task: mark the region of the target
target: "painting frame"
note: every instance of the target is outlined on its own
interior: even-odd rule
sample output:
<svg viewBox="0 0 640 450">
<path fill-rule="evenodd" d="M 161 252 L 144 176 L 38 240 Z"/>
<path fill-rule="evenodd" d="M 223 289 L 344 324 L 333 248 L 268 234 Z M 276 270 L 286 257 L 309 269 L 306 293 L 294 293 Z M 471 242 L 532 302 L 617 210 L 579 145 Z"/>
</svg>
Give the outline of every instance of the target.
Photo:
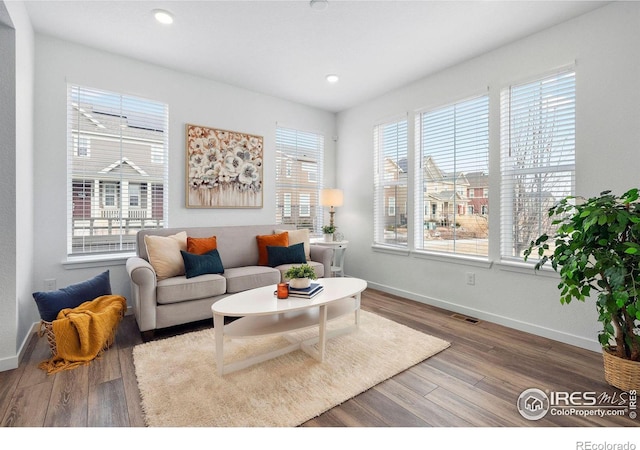
<svg viewBox="0 0 640 450">
<path fill-rule="evenodd" d="M 249 209 L 262 208 L 264 192 L 263 180 L 264 140 L 263 136 L 247 133 L 191 124 L 186 124 L 186 208 L 236 208 Z"/>
</svg>

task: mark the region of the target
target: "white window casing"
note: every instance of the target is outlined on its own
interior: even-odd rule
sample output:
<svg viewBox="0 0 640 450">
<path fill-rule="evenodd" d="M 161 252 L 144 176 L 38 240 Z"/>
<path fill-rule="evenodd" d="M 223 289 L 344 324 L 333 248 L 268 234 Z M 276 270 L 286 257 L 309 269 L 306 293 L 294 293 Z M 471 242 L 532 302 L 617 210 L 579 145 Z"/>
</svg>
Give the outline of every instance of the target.
<svg viewBox="0 0 640 450">
<path fill-rule="evenodd" d="M 501 259 L 522 261 L 523 251 L 528 247 L 530 242 L 541 234 L 552 230 L 551 220 L 548 215 L 548 209 L 561 199 L 575 193 L 575 72 L 571 69 L 551 74 L 531 82 L 510 86 L 501 91 Z"/>
<path fill-rule="evenodd" d="M 278 126 L 276 132 L 276 224 L 293 224 L 298 228 L 306 228 L 315 233 L 321 233 L 323 222 L 323 211 L 320 205 L 320 192 L 323 187 L 324 143 L 324 136 L 318 133 L 304 131 Z"/>
<path fill-rule="evenodd" d="M 408 122 L 406 116 L 401 118 L 376 125 L 373 130 L 374 154 L 374 245 L 390 246 L 394 247 L 407 248 L 408 218 L 407 203 L 408 189 Z"/>
<path fill-rule="evenodd" d="M 68 205 L 67 250 L 68 256 L 93 255 L 110 255 L 135 251 L 135 235 L 138 230 L 166 226 L 167 207 L 168 157 L 168 105 L 159 102 L 113 92 L 70 84 L 67 88 L 67 187 Z"/>
</svg>

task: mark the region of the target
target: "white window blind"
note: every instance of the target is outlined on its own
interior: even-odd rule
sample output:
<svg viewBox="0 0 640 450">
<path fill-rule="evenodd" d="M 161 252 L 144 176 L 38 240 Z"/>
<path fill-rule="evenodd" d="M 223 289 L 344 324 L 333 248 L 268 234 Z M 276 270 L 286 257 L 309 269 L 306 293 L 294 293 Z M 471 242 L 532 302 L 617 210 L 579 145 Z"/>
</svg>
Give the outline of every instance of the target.
<svg viewBox="0 0 640 450">
<path fill-rule="evenodd" d="M 298 228 L 306 228 L 319 234 L 323 223 L 323 215 L 319 200 L 320 190 L 322 189 L 324 148 L 324 136 L 316 133 L 281 127 L 277 127 L 276 132 L 276 223 L 287 224 L 293 224 Z"/>
<path fill-rule="evenodd" d="M 378 244 L 403 247 L 407 247 L 407 193 L 408 171 L 407 120 L 405 119 L 375 125 L 373 133 L 374 147 L 374 243 Z"/>
<path fill-rule="evenodd" d="M 416 116 L 416 180 L 415 197 L 416 211 L 425 213 L 416 215 L 415 234 L 415 245 L 417 249 L 440 252 L 484 256 L 488 256 L 488 198 L 483 195 L 488 186 L 489 178 L 488 166 L 489 146 L 488 130 L 489 98 L 485 95 L 447 106 L 423 112 Z"/>
<path fill-rule="evenodd" d="M 533 82 L 512 86 L 501 93 L 501 163 L 502 177 L 501 200 L 501 257 L 521 259 L 523 250 L 540 234 L 551 231 L 552 226 L 547 210 L 563 197 L 575 194 L 575 72 L 563 71 L 545 77 Z"/>
<path fill-rule="evenodd" d="M 135 234 L 142 229 L 165 227 L 167 207 L 166 196 L 167 190 L 168 106 L 162 103 L 92 88 L 68 85 L 67 95 L 68 169 L 68 255 L 74 255 L 135 251 Z"/>
</svg>

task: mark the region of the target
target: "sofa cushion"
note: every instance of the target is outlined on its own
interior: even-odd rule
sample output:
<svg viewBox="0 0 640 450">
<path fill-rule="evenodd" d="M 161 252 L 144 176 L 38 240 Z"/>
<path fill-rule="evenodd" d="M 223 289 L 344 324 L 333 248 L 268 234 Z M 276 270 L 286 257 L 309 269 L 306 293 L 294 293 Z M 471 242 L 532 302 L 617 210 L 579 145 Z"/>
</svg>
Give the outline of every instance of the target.
<svg viewBox="0 0 640 450">
<path fill-rule="evenodd" d="M 304 251 L 304 247 L 303 242 L 286 247 L 276 246 L 267 246 L 268 260 L 268 265 L 271 267 L 275 267 L 284 264 L 303 264 L 307 262 Z"/>
<path fill-rule="evenodd" d="M 315 273 L 318 278 L 323 278 L 325 274 L 324 273 L 324 266 L 322 263 L 314 261 L 307 261 L 307 264 L 314 268 Z M 299 264 L 283 264 L 275 267 L 281 274 L 281 281 L 285 281 L 284 275 L 288 269 Z"/>
<path fill-rule="evenodd" d="M 191 237 L 187 237 L 187 252 L 189 253 L 201 255 L 209 252 L 213 250 L 217 249 L 217 236 L 212 236 L 204 238 Z"/>
<path fill-rule="evenodd" d="M 156 291 L 157 304 L 169 304 L 211 297 L 224 294 L 226 291 L 226 280 L 223 276 L 216 274 L 206 274 L 193 278 L 186 279 L 186 276 L 178 276 L 158 281 Z"/>
<path fill-rule="evenodd" d="M 220 274 L 224 273 L 224 268 L 217 249 L 214 249 L 202 255 L 181 251 L 181 253 L 185 266 L 185 273 L 187 279 L 206 274 Z"/>
<path fill-rule="evenodd" d="M 108 270 L 88 280 L 67 286 L 67 287 L 52 291 L 34 292 L 33 296 L 40 314 L 42 320 L 50 322 L 56 319 L 60 310 L 67 308 L 74 308 L 87 301 L 93 300 L 100 296 L 112 294 L 109 271 Z"/>
<path fill-rule="evenodd" d="M 183 231 L 174 235 L 168 236 L 162 236 L 146 235 L 144 239 L 149 257 L 149 261 L 156 272 L 157 279 L 160 280 L 180 275 L 184 275 L 184 263 L 180 251 L 187 251 L 187 233 Z"/>
<path fill-rule="evenodd" d="M 299 243 L 303 243 L 304 247 L 305 257 L 307 261 L 311 259 L 310 254 L 310 239 L 309 230 L 307 229 L 292 230 L 276 229 L 274 232 L 278 234 L 286 232 L 288 233 L 288 245 L 290 246 Z"/>
<path fill-rule="evenodd" d="M 260 235 L 256 236 L 257 243 L 258 247 L 258 256 L 259 254 L 257 265 L 262 266 L 268 266 L 268 259 L 267 246 L 282 246 L 286 247 L 289 245 L 288 240 L 288 232 L 284 232 L 284 233 L 268 235 Z"/>
<path fill-rule="evenodd" d="M 223 275 L 226 279 L 227 286 L 227 293 L 232 294 L 255 288 L 266 286 L 280 282 L 281 278 L 279 270 L 265 266 L 245 266 L 247 267 L 230 268 L 226 269 Z"/>
</svg>

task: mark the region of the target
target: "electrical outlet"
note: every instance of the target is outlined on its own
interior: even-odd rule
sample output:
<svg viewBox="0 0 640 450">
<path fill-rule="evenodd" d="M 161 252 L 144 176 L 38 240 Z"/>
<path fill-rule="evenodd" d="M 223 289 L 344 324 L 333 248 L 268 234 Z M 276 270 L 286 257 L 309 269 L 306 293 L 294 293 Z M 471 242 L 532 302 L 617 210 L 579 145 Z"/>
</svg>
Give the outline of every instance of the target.
<svg viewBox="0 0 640 450">
<path fill-rule="evenodd" d="M 475 285 L 475 273 L 469 272 L 467 272 L 466 275 L 466 280 L 468 285 Z"/>
<path fill-rule="evenodd" d="M 56 279 L 45 279 L 44 282 L 44 289 L 48 291 L 55 290 L 56 290 Z"/>
</svg>

